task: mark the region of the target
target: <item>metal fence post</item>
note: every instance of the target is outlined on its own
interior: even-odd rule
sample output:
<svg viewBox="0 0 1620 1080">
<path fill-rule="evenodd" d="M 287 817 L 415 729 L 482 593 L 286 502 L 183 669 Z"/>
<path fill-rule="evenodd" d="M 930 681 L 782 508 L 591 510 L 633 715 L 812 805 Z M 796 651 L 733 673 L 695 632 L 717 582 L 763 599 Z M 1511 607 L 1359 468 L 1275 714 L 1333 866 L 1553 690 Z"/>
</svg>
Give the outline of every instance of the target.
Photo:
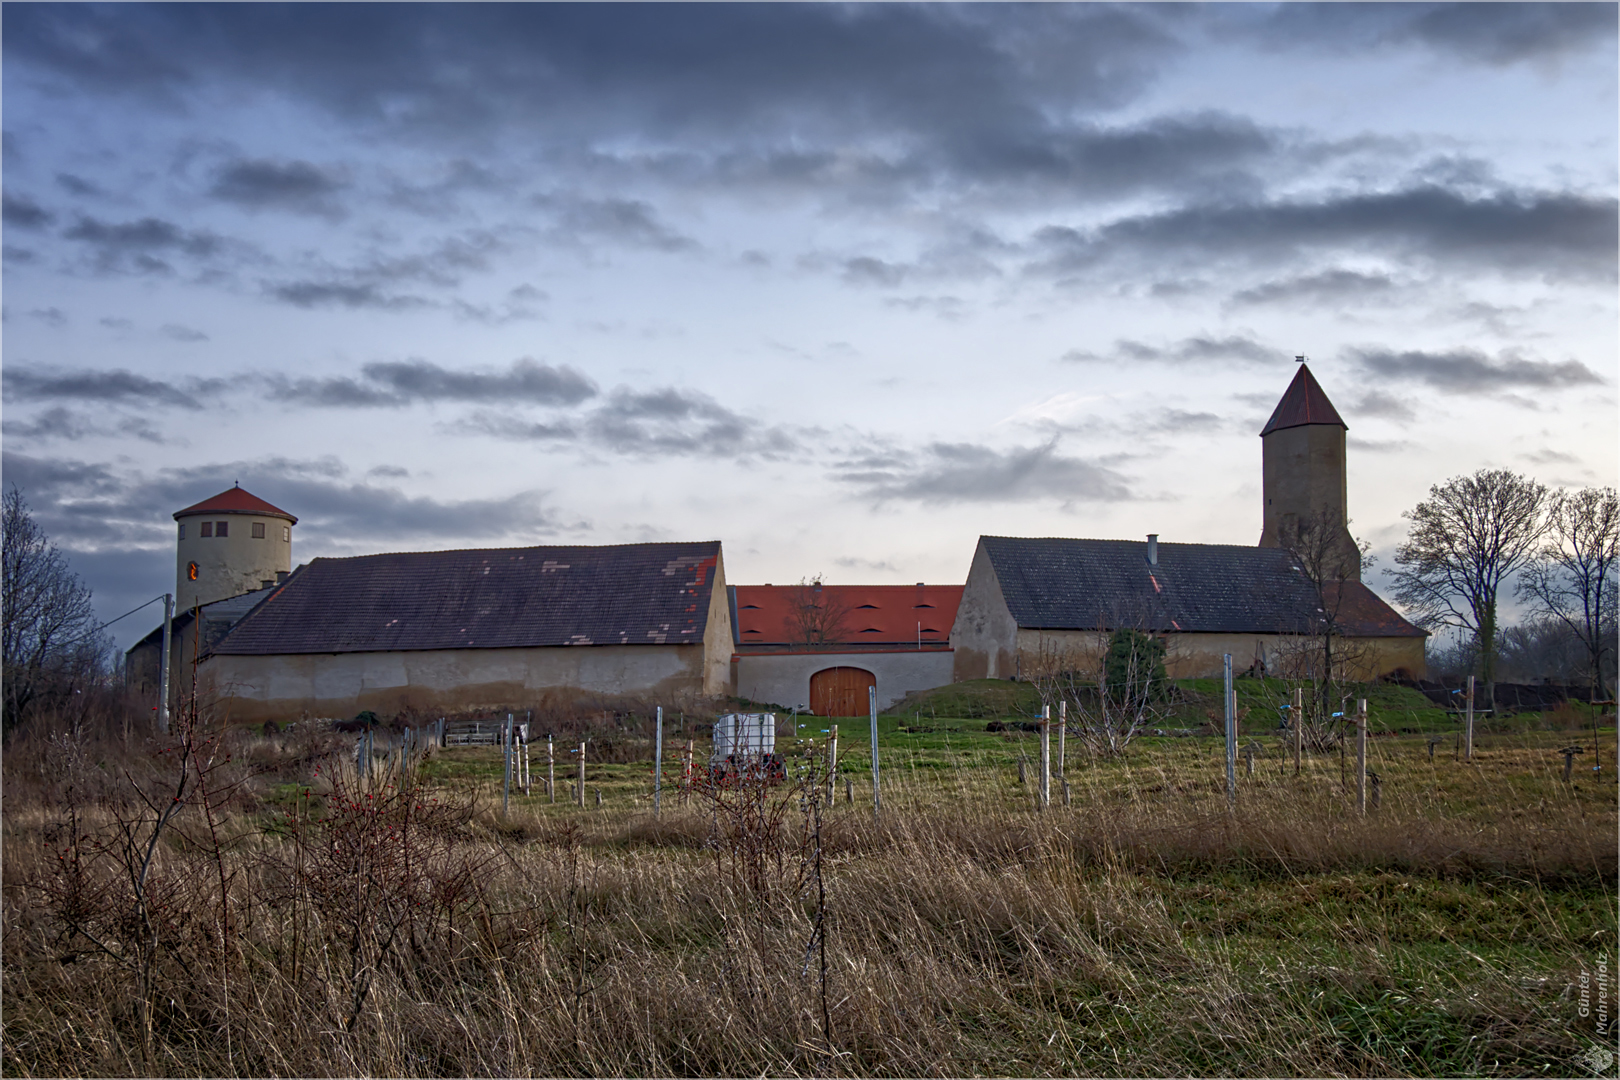
<svg viewBox="0 0 1620 1080">
<path fill-rule="evenodd" d="M 874 819 L 880 811 L 880 775 L 878 733 L 878 711 L 875 686 L 869 688 L 869 702 L 871 745 L 871 760 L 874 810 Z"/>
<path fill-rule="evenodd" d="M 1235 807 L 1236 799 L 1236 780 L 1235 776 L 1236 754 L 1236 718 L 1235 695 L 1231 654 L 1224 654 L 1223 661 L 1224 682 L 1227 794 L 1229 805 Z"/>
<path fill-rule="evenodd" d="M 655 817 L 661 815 L 661 766 L 663 739 L 663 709 L 659 705 L 656 710 L 655 733 L 655 766 L 654 789 L 654 803 Z"/>
<path fill-rule="evenodd" d="M 1050 777 L 1051 767 L 1050 724 L 1050 705 L 1043 705 L 1040 726 L 1040 764 L 1039 787 L 1039 807 L 1044 812 L 1050 805 Z"/>
<path fill-rule="evenodd" d="M 1465 729 L 1464 761 L 1471 761 L 1473 753 L 1475 702 L 1475 678 L 1472 674 L 1467 679 Z"/>
<path fill-rule="evenodd" d="M 1357 758 L 1356 769 L 1357 803 L 1358 813 L 1366 814 L 1367 776 L 1366 760 L 1367 740 L 1367 699 L 1359 699 L 1356 718 L 1357 732 Z"/>
</svg>

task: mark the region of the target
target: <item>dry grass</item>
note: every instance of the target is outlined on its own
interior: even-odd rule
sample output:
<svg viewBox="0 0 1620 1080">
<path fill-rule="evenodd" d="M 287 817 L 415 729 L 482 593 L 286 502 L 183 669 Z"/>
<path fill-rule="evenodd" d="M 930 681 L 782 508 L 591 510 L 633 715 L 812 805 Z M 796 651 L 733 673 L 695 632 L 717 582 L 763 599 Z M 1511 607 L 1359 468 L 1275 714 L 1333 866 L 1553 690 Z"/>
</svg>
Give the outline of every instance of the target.
<svg viewBox="0 0 1620 1080">
<path fill-rule="evenodd" d="M 1070 764 L 1072 805 L 1038 813 L 1010 767 L 1009 745 L 986 739 L 937 755 L 886 746 L 884 812 L 873 820 L 862 758 L 846 747 L 858 801 L 818 808 L 793 787 L 667 804 L 654 820 L 633 779 L 601 812 L 521 798 L 503 821 L 484 772 L 437 792 L 361 793 L 318 745 L 234 737 L 216 775 L 225 796 L 212 834 L 201 803 L 190 804 L 154 855 L 160 941 L 146 982 L 128 962 L 136 928 L 120 837 L 149 812 L 131 793 L 174 778 L 174 756 L 101 744 L 12 746 L 5 760 L 4 1068 L 8 1075 L 601 1075 L 884 1074 L 1569 1075 L 1594 1030 L 1575 1010 L 1579 974 L 1616 949 L 1614 786 L 1563 786 L 1544 746 L 1489 745 L 1475 765 L 1428 759 L 1421 743 L 1384 742 L 1373 761 L 1387 781 L 1380 811 L 1363 819 L 1338 781 L 1338 758 L 1314 758 L 1299 779 L 1277 747 L 1227 811 L 1217 743 L 1186 739 L 1145 750 L 1127 763 Z"/>
</svg>

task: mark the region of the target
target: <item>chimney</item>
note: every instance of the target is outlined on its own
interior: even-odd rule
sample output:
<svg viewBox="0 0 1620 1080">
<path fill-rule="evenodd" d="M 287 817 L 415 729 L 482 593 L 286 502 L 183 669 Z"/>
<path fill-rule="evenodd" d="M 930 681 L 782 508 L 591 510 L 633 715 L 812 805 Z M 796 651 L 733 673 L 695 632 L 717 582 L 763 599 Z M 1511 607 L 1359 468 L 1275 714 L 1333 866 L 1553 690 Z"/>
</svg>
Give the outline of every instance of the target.
<svg viewBox="0 0 1620 1080">
<path fill-rule="evenodd" d="M 285 582 L 289 575 L 289 572 L 285 571 L 277 571 L 276 574 L 275 583 L 279 584 Z"/>
<path fill-rule="evenodd" d="M 270 579 L 261 579 L 261 589 L 267 589 L 272 587 L 275 583 L 275 581 Z"/>
<path fill-rule="evenodd" d="M 1147 561 L 1150 566 L 1156 566 L 1158 559 L 1158 534 L 1147 534 Z"/>
</svg>

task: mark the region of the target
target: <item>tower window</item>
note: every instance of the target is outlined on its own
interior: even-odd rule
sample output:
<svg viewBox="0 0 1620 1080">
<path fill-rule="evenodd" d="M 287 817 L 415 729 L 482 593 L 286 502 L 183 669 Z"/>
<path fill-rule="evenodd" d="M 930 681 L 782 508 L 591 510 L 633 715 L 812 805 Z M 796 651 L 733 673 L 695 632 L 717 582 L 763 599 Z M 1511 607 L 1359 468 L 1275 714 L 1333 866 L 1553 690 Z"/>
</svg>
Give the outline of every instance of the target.
<svg viewBox="0 0 1620 1080">
<path fill-rule="evenodd" d="M 282 530 L 282 537 L 284 542 L 290 542 L 290 526 L 284 526 Z"/>
<path fill-rule="evenodd" d="M 180 523 L 178 527 L 178 537 L 180 540 L 184 540 L 186 535 L 186 527 L 184 523 Z"/>
<path fill-rule="evenodd" d="M 215 523 L 215 536 L 221 538 L 227 537 L 228 533 L 228 521 L 219 521 Z"/>
<path fill-rule="evenodd" d="M 262 539 L 266 538 L 266 527 L 264 523 L 260 522 L 252 522 L 251 531 L 252 538 L 258 539 Z"/>
<path fill-rule="evenodd" d="M 199 535 L 203 538 L 211 538 L 213 534 L 212 531 L 213 523 L 209 522 L 201 522 Z"/>
</svg>

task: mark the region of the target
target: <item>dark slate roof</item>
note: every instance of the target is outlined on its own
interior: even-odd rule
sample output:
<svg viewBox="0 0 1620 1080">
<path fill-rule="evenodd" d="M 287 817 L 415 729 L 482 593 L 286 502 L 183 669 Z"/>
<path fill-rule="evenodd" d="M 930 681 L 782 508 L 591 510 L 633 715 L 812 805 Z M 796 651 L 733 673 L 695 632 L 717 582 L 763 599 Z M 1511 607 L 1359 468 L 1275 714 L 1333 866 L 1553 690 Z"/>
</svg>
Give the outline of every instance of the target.
<svg viewBox="0 0 1620 1080">
<path fill-rule="evenodd" d="M 1124 626 L 1166 632 L 1245 633 L 1309 633 L 1317 625 L 1320 609 L 1315 590 L 1284 549 L 1200 544 L 1158 543 L 1158 564 L 1148 565 L 1146 541 L 981 536 L 980 541 L 999 580 L 1005 600 L 1019 627 L 1034 629 L 1110 629 Z M 1339 614 L 1343 632 L 1352 636 L 1421 636 L 1424 632 L 1408 623 L 1362 584 L 1347 583 L 1351 592 Z"/>
<path fill-rule="evenodd" d="M 227 655 L 254 655 L 590 645 L 702 643 L 721 546 L 716 542 L 480 549 L 316 559 L 301 569 L 246 618 L 212 651 Z"/>
<path fill-rule="evenodd" d="M 1261 433 L 1262 437 L 1277 430 L 1306 425 L 1335 425 L 1348 429 L 1319 384 L 1303 363 Z"/>
<path fill-rule="evenodd" d="M 269 597 L 279 586 L 271 586 L 202 605 L 201 610 L 207 634 L 216 640 L 255 607 Z M 179 637 L 188 632 L 192 621 L 192 609 L 182 609 L 174 614 L 171 621 L 171 637 Z M 127 650 L 161 643 L 162 623 Z"/>
</svg>

